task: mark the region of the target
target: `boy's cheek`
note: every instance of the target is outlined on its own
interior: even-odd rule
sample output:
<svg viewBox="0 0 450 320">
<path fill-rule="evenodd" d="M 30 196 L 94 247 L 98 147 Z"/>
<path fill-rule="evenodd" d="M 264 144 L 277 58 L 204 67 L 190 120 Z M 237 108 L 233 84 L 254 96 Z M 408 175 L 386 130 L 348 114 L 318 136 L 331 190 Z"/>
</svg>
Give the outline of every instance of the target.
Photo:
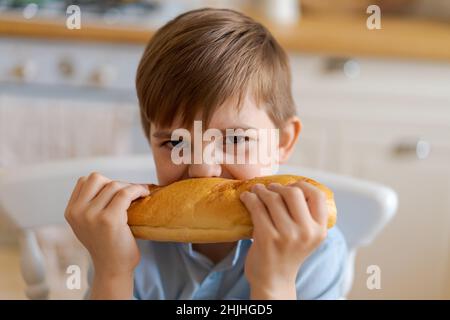
<svg viewBox="0 0 450 320">
<path fill-rule="evenodd" d="M 276 174 L 276 167 L 272 165 L 270 159 L 265 158 L 262 164 L 258 159 L 255 163 L 250 163 L 248 156 L 246 155 L 246 164 L 239 164 L 231 162 L 230 164 L 227 163 L 221 164 L 221 176 L 233 179 L 242 180 L 251 179 L 258 176 L 262 176 Z M 165 185 L 185 178 L 186 173 L 189 169 L 189 165 L 178 165 L 174 164 L 170 157 L 170 151 L 168 154 L 166 150 L 162 150 L 152 143 L 152 153 L 157 171 L 158 183 Z"/>
<path fill-rule="evenodd" d="M 182 179 L 183 173 L 187 170 L 186 165 L 175 165 L 170 159 L 166 159 L 157 155 L 158 154 L 153 154 L 156 170 L 158 180 L 158 184 L 162 185 L 166 185 L 171 183 Z"/>
</svg>

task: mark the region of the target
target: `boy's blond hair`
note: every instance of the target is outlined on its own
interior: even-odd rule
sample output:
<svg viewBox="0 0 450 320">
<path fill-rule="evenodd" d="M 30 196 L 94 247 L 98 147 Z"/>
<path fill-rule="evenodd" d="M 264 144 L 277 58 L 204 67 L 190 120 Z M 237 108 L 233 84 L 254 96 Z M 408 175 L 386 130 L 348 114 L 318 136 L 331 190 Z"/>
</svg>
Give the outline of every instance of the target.
<svg viewBox="0 0 450 320">
<path fill-rule="evenodd" d="M 180 116 L 184 126 L 191 128 L 195 118 L 200 112 L 204 123 L 208 124 L 214 111 L 226 101 L 233 101 L 238 111 L 246 94 L 250 94 L 259 107 L 265 108 L 272 121 L 279 127 L 290 117 L 296 114 L 291 91 L 291 77 L 287 55 L 268 30 L 259 23 L 241 13 L 226 9 L 211 9 L 207 8 L 187 12 L 170 21 L 156 32 L 146 47 L 137 70 L 136 85 L 143 128 L 149 139 L 150 122 L 162 127 L 171 126 L 176 115 Z"/>
</svg>

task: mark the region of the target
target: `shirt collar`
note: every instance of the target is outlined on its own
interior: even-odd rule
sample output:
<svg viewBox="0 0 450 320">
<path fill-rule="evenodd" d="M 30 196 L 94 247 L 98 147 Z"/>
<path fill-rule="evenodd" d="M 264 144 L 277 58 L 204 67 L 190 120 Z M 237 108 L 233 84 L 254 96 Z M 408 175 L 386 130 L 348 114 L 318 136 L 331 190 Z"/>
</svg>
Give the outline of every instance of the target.
<svg viewBox="0 0 450 320">
<path fill-rule="evenodd" d="M 214 268 L 216 272 L 217 271 L 222 271 L 234 267 L 237 263 L 242 255 L 246 254 L 248 249 L 253 241 L 253 239 L 246 239 L 242 240 L 239 240 L 236 245 L 230 253 L 221 261 L 217 265 L 213 265 L 212 261 L 202 254 L 194 250 L 191 243 L 178 243 L 183 252 L 185 252 L 188 256 L 210 268 Z"/>
</svg>

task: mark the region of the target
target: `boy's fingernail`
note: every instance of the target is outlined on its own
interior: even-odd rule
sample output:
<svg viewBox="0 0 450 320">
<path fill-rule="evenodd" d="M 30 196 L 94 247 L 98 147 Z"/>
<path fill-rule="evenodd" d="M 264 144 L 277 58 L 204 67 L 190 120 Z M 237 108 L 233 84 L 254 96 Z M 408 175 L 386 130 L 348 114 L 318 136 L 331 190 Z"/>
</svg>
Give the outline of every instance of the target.
<svg viewBox="0 0 450 320">
<path fill-rule="evenodd" d="M 245 191 L 240 194 L 240 198 L 242 199 L 247 196 L 248 192 L 249 191 Z"/>
<path fill-rule="evenodd" d="M 263 188 L 263 184 L 259 183 L 255 184 L 252 188 L 252 191 L 259 190 Z"/>
<path fill-rule="evenodd" d="M 272 182 L 274 183 L 270 183 L 268 186 L 268 188 L 273 188 L 281 185 L 282 184 L 278 183 Z"/>
</svg>

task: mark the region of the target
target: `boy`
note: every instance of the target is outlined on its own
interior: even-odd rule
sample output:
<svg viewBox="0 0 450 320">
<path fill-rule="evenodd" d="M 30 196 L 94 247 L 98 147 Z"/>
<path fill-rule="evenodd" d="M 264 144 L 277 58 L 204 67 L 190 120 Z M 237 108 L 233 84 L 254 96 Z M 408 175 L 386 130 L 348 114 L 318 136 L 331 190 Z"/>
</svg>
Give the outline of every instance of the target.
<svg viewBox="0 0 450 320">
<path fill-rule="evenodd" d="M 170 243 L 135 240 L 127 224 L 127 210 L 132 200 L 150 194 L 145 186 L 110 180 L 96 172 L 86 177 L 80 178 L 69 201 L 65 215 L 76 235 L 89 251 L 93 262 L 94 272 L 90 294 L 91 299 L 269 299 L 333 299 L 341 297 L 343 277 L 347 252 L 345 242 L 337 227 L 326 230 L 327 213 L 324 194 L 311 185 L 302 182 L 286 186 L 275 184 L 267 186 L 257 185 L 252 190 L 241 195 L 241 200 L 250 213 L 254 226 L 253 239 L 228 243 L 197 244 L 185 243 Z M 291 92 L 289 64 L 286 54 L 269 32 L 261 25 L 250 18 L 232 10 L 202 9 L 185 13 L 166 24 L 153 37 L 146 48 L 137 71 L 136 83 L 143 128 L 151 146 L 160 186 L 184 179 L 202 177 L 221 177 L 237 179 L 249 179 L 259 175 L 271 165 L 286 162 L 292 153 L 301 129 L 301 123 L 296 114 Z M 175 164 L 172 157 L 174 149 L 184 145 L 199 142 L 176 139 L 171 136 L 175 129 L 183 128 L 191 131 L 195 120 L 201 120 L 204 128 L 214 128 L 226 133 L 221 140 L 231 153 L 242 147 L 246 155 L 262 144 L 258 137 L 234 134 L 228 135 L 227 129 L 279 130 L 276 155 L 271 163 L 200 162 Z"/>
</svg>

